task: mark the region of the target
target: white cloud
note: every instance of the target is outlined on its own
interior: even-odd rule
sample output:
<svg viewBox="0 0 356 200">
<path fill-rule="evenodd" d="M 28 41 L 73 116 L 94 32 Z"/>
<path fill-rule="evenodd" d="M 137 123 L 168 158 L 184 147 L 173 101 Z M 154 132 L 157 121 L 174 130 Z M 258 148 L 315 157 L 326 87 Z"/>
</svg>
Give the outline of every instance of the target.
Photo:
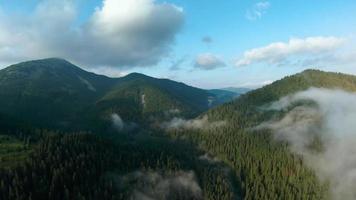
<svg viewBox="0 0 356 200">
<path fill-rule="evenodd" d="M 300 57 L 305 56 L 309 58 L 326 54 L 335 51 L 345 44 L 346 39 L 337 37 L 309 37 L 303 39 L 297 38 L 293 38 L 286 42 L 280 42 L 272 43 L 266 46 L 249 50 L 244 52 L 243 56 L 237 60 L 235 64 L 239 67 L 244 66 L 250 65 L 258 63 L 264 63 L 276 65 L 281 65 L 286 62 L 288 62 L 290 58 L 299 56 Z M 302 58 L 303 60 L 306 58 Z"/>
<path fill-rule="evenodd" d="M 103 0 L 103 5 L 97 8 L 90 18 L 83 25 L 75 25 L 77 18 L 76 6 L 72 0 L 59 1 L 49 0 L 45 0 L 40 2 L 34 12 L 27 15 L 17 17 L 13 14 L 3 13 L 0 19 L 0 57 L 2 61 L 13 62 L 28 59 L 34 59 L 46 57 L 62 57 L 81 64 L 91 65 L 124 67 L 153 65 L 159 62 L 161 58 L 168 54 L 171 46 L 184 21 L 184 15 L 182 9 L 172 4 L 164 3 L 157 3 L 153 0 Z"/>
<path fill-rule="evenodd" d="M 245 16 L 248 20 L 256 20 L 261 18 L 267 11 L 270 7 L 271 6 L 270 2 L 266 1 L 262 1 L 255 4 L 254 5 L 251 9 L 247 10 Z"/>
<path fill-rule="evenodd" d="M 224 67 L 225 65 L 224 61 L 222 59 L 215 55 L 210 53 L 202 53 L 204 54 L 200 54 L 196 57 L 194 66 L 197 68 L 206 70 L 210 70 L 215 69 L 220 67 Z"/>
</svg>

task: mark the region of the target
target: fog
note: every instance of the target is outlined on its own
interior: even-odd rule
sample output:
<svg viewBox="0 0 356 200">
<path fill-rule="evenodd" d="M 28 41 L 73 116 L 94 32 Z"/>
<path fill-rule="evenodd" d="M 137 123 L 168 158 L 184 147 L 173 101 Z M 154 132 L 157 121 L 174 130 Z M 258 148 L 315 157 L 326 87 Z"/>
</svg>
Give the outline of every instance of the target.
<svg viewBox="0 0 356 200">
<path fill-rule="evenodd" d="M 115 113 L 114 113 L 112 114 L 111 115 L 111 121 L 114 129 L 119 132 L 129 132 L 134 130 L 138 128 L 139 127 L 138 124 L 137 124 L 133 122 L 124 121 L 119 114 Z"/>
<path fill-rule="evenodd" d="M 326 89 L 310 88 L 310 89 L 285 97 L 276 102 L 272 103 L 268 108 L 269 110 L 282 111 L 286 113 L 281 119 L 265 122 L 258 126 L 257 129 L 269 129 L 273 131 L 275 139 L 279 141 L 284 141 L 288 143 L 292 152 L 301 156 L 305 162 L 307 166 L 314 170 L 321 181 L 329 181 L 332 199 L 341 200 L 356 199 L 356 114 L 356 93 L 352 93 L 335 89 Z M 318 148 L 315 148 L 315 144 L 320 144 Z"/>
<path fill-rule="evenodd" d="M 129 199 L 136 200 L 148 200 L 152 199 L 159 200 L 190 199 L 194 199 L 198 200 L 202 199 L 202 191 L 197 181 L 195 173 L 192 171 L 181 171 L 168 173 L 153 171 L 139 171 L 122 176 L 118 178 L 118 186 L 121 187 L 124 185 L 129 186 L 130 193 L 128 193 L 130 197 Z"/>
<path fill-rule="evenodd" d="M 181 129 L 208 129 L 225 125 L 226 123 L 223 121 L 209 121 L 208 116 L 204 116 L 200 118 L 192 119 L 189 120 L 181 118 L 176 117 L 169 121 L 161 123 L 161 127 L 168 130 Z"/>
<path fill-rule="evenodd" d="M 122 119 L 118 114 L 114 113 L 111 116 L 111 118 L 113 125 L 116 130 L 121 131 L 124 129 L 124 123 Z"/>
</svg>

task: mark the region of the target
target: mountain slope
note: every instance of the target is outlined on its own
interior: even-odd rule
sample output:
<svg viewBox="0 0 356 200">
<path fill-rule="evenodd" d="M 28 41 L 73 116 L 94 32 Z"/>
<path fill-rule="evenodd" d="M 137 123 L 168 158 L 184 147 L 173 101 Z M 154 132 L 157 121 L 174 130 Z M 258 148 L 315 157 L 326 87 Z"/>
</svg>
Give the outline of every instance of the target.
<svg viewBox="0 0 356 200">
<path fill-rule="evenodd" d="M 277 100 L 282 97 L 296 92 L 305 90 L 311 87 L 322 88 L 342 89 L 348 91 L 356 91 L 356 76 L 346 74 L 330 72 L 326 72 L 318 70 L 304 70 L 306 71 L 290 76 L 286 77 L 262 88 L 251 91 L 241 96 L 236 100 L 223 105 L 209 111 L 212 118 L 221 119 L 226 119 L 237 120 L 233 118 L 245 116 L 250 117 L 254 117 L 252 111 L 256 110 L 257 107 Z"/>
<path fill-rule="evenodd" d="M 219 128 L 196 130 L 175 130 L 170 132 L 173 136 L 178 137 L 187 138 L 218 159 L 223 161 L 234 168 L 234 172 L 237 173 L 242 199 L 328 199 L 328 184 L 321 183 L 311 169 L 305 166 L 300 156 L 291 153 L 287 144 L 274 140 L 275 136 L 269 130 L 258 130 L 252 129 L 261 123 L 273 119 L 272 117 L 278 117 L 278 113 L 265 112 L 261 107 L 296 92 L 305 90 L 311 87 L 322 88 L 336 88 L 348 91 L 356 91 L 356 76 L 337 73 L 325 72 L 314 70 L 306 70 L 305 72 L 290 76 L 259 89 L 250 92 L 231 102 L 212 109 L 207 112 L 210 121 L 225 121 L 226 125 Z"/>
<path fill-rule="evenodd" d="M 11 66 L 0 71 L 0 101 L 1 105 L 0 112 L 27 120 L 33 123 L 50 124 L 53 122 L 64 125 L 73 120 L 74 114 L 80 111 L 87 106 L 97 98 L 105 93 L 114 81 L 103 76 L 96 75 L 85 71 L 64 60 L 58 59 L 43 59 L 45 60 L 30 61 Z"/>
<path fill-rule="evenodd" d="M 213 98 L 214 96 L 204 90 L 188 86 L 182 83 L 178 83 L 167 79 L 157 79 L 140 74 L 134 73 L 120 79 L 117 85 L 116 85 L 96 103 L 99 106 L 105 104 L 115 104 L 119 107 L 118 102 L 122 102 L 122 105 L 125 105 L 124 101 L 134 106 L 142 114 L 155 114 L 168 112 L 173 110 L 178 113 L 182 113 L 184 115 L 195 115 L 206 110 L 210 107 L 208 100 L 209 98 Z M 136 109 L 127 109 L 131 112 Z"/>
</svg>

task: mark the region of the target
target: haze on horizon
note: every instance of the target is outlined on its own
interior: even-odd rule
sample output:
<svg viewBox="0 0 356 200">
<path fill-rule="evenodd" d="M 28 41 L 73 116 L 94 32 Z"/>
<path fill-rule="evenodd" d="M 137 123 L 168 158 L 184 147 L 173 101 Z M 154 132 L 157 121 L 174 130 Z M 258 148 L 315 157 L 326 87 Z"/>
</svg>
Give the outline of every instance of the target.
<svg viewBox="0 0 356 200">
<path fill-rule="evenodd" d="M 312 1 L 284 1 L 280 0 L 226 1 L 221 2 L 198 0 L 194 1 L 162 0 L 67 0 L 62 1 L 48 0 L 2 0 L 0 4 L 0 68 L 22 61 L 52 57 L 64 58 L 85 69 L 100 74 L 116 77 L 133 72 L 137 72 L 161 78 L 169 78 L 202 88 L 241 87 L 258 87 L 288 75 L 310 68 L 356 74 L 355 62 L 356 58 L 355 40 L 356 32 L 356 2 L 351 0 L 329 1 L 318 0 Z"/>
</svg>

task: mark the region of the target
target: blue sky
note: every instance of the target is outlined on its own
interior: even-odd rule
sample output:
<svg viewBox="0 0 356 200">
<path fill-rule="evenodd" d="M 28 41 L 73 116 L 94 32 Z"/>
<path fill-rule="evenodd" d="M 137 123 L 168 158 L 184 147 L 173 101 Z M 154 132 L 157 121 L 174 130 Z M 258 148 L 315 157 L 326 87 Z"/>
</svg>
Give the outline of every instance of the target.
<svg viewBox="0 0 356 200">
<path fill-rule="evenodd" d="M 35 59 L 47 57 L 62 57 L 92 71 L 112 76 L 118 76 L 133 72 L 139 72 L 158 77 L 169 78 L 202 88 L 239 87 L 256 87 L 308 68 L 317 68 L 330 71 L 337 71 L 356 74 L 356 49 L 353 48 L 356 34 L 356 2 L 352 0 L 301 0 L 293 1 L 271 0 L 264 1 L 242 0 L 228 0 L 224 1 L 208 0 L 171 0 L 165 1 L 139 0 L 66 0 L 61 3 L 50 0 L 0 0 L 0 18 L 0 36 L 0 62 L 1 66 L 29 59 Z M 31 44 L 20 49 L 19 45 L 27 42 Z M 120 7 L 132 9 L 126 13 Z M 61 32 L 65 36 L 53 36 Z M 110 14 L 123 12 L 123 15 Z M 12 24 L 11 31 L 8 24 Z M 88 34 L 82 32 L 95 32 Z"/>
</svg>

